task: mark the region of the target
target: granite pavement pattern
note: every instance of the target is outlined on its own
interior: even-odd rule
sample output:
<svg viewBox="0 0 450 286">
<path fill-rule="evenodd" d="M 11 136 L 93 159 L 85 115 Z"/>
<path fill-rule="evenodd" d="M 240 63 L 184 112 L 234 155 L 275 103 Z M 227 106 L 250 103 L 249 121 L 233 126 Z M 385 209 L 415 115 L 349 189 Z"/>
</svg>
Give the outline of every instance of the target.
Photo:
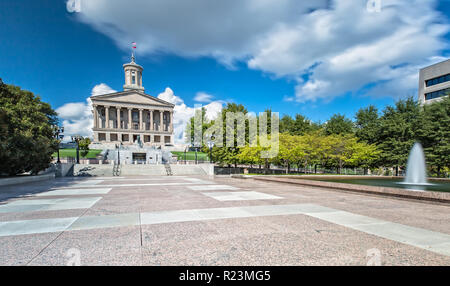
<svg viewBox="0 0 450 286">
<path fill-rule="evenodd" d="M 62 178 L 51 181 L 0 188 L 0 265 L 379 265 L 450 265 L 450 205 L 335 191 L 327 189 L 245 179 L 235 179 L 225 176 L 123 176 L 117 177 Z"/>
</svg>

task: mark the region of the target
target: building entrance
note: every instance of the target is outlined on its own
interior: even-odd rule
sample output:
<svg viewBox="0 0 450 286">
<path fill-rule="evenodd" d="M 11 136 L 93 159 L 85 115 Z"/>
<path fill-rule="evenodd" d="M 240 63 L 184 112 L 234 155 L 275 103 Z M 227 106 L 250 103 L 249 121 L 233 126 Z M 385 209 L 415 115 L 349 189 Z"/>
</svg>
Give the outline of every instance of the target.
<svg viewBox="0 0 450 286">
<path fill-rule="evenodd" d="M 132 156 L 133 163 L 136 162 L 138 164 L 145 164 L 146 162 L 146 153 L 133 153 Z"/>
</svg>

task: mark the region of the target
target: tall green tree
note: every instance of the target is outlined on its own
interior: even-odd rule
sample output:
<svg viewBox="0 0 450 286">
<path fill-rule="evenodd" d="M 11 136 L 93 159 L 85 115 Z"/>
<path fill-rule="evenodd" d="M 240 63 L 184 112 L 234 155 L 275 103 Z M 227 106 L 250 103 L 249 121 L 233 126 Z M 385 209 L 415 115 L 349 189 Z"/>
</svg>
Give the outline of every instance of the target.
<svg viewBox="0 0 450 286">
<path fill-rule="evenodd" d="M 398 175 L 398 170 L 405 167 L 410 151 L 413 145 L 419 138 L 418 131 L 421 127 L 421 121 L 422 123 L 420 108 L 419 104 L 411 97 L 405 100 L 400 100 L 395 103 L 395 106 L 387 106 L 383 112 L 380 120 L 379 147 L 382 152 L 382 165 L 396 168 L 396 175 Z"/>
<path fill-rule="evenodd" d="M 292 134 L 293 127 L 295 123 L 294 119 L 290 116 L 288 115 L 284 115 L 280 120 L 280 129 L 279 127 L 280 133 L 288 133 Z"/>
<path fill-rule="evenodd" d="M 241 104 L 232 103 L 228 103 L 222 110 L 217 117 L 222 119 L 223 125 L 223 147 L 214 147 L 212 151 L 212 155 L 214 160 L 222 164 L 226 164 L 229 166 L 234 164 L 236 167 L 240 159 L 236 156 L 239 154 L 239 147 L 237 147 L 237 125 L 242 122 L 237 122 L 237 118 L 232 124 L 235 130 L 231 131 L 231 128 L 227 128 L 227 122 L 226 117 L 228 112 L 235 113 L 242 113 L 245 117 L 248 112 L 246 108 Z M 233 132 L 234 143 L 234 147 L 227 146 L 226 141 L 227 137 L 227 133 Z M 248 143 L 248 132 L 249 126 L 248 119 L 245 119 L 245 142 Z"/>
<path fill-rule="evenodd" d="M 56 151 L 58 142 L 54 136 L 53 127 L 57 122 L 57 115 L 50 105 L 42 101 L 39 97 L 28 91 L 21 90 L 19 87 L 5 84 L 0 81 L 0 174 L 14 175 L 26 172 L 31 172 L 35 174 L 48 167 L 52 159 L 52 154 Z"/>
<path fill-rule="evenodd" d="M 354 124 L 352 120 L 345 117 L 345 115 L 338 114 L 334 114 L 324 125 L 324 132 L 326 135 L 330 135 L 334 134 L 339 135 L 352 134 L 354 131 Z"/>
<path fill-rule="evenodd" d="M 311 131 L 317 130 L 320 128 L 320 124 L 317 124 L 313 122 L 304 116 L 300 114 L 296 114 L 295 119 L 288 115 L 285 115 L 281 118 L 280 123 L 280 133 L 288 133 L 292 135 L 303 135 Z"/>
<path fill-rule="evenodd" d="M 423 145 L 427 161 L 428 166 L 431 167 L 437 176 L 441 176 L 441 171 L 445 168 L 450 168 L 450 97 L 446 97 L 441 100 L 434 103 L 428 104 L 423 107 L 423 114 L 421 126 L 419 130 L 419 138 Z"/>
<path fill-rule="evenodd" d="M 360 109 L 355 116 L 356 122 L 355 121 L 356 132 L 356 136 L 361 140 L 370 144 L 378 143 L 379 139 L 378 135 L 380 130 L 380 120 L 377 107 L 370 105 L 368 107 Z"/>
<path fill-rule="evenodd" d="M 193 144 L 194 138 L 194 130 L 195 132 L 194 125 L 194 121 L 195 116 L 191 118 L 190 119 L 188 123 L 187 123 L 185 135 L 185 141 L 190 143 Z M 195 113 L 200 113 L 201 111 L 202 125 L 202 134 L 204 134 L 207 129 L 214 123 L 206 118 L 206 109 L 207 108 L 203 107 L 201 109 L 197 109 L 196 108 Z M 201 138 L 202 142 L 201 141 L 201 145 L 204 145 L 203 138 Z"/>
</svg>

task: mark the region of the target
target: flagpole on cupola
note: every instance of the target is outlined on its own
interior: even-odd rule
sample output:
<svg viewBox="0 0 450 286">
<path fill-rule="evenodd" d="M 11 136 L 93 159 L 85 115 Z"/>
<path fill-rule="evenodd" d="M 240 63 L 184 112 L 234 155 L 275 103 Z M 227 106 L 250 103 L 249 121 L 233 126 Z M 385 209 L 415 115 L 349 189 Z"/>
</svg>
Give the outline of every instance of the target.
<svg viewBox="0 0 450 286">
<path fill-rule="evenodd" d="M 135 62 L 135 55 L 134 51 L 136 48 L 136 42 L 132 42 L 132 62 Z"/>
</svg>

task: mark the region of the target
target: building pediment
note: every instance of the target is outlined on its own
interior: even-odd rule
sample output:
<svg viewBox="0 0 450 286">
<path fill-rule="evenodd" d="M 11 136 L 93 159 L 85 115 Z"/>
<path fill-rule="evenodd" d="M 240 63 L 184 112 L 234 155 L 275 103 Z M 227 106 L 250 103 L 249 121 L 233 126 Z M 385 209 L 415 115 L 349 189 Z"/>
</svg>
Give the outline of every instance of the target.
<svg viewBox="0 0 450 286">
<path fill-rule="evenodd" d="M 115 103 L 130 104 L 148 105 L 155 106 L 168 107 L 173 108 L 174 106 L 173 104 L 147 94 L 135 91 L 125 91 L 123 92 L 118 92 L 116 93 L 92 96 L 91 99 L 93 102 L 97 102 L 100 104 L 104 104 L 110 102 L 113 106 Z"/>
</svg>

